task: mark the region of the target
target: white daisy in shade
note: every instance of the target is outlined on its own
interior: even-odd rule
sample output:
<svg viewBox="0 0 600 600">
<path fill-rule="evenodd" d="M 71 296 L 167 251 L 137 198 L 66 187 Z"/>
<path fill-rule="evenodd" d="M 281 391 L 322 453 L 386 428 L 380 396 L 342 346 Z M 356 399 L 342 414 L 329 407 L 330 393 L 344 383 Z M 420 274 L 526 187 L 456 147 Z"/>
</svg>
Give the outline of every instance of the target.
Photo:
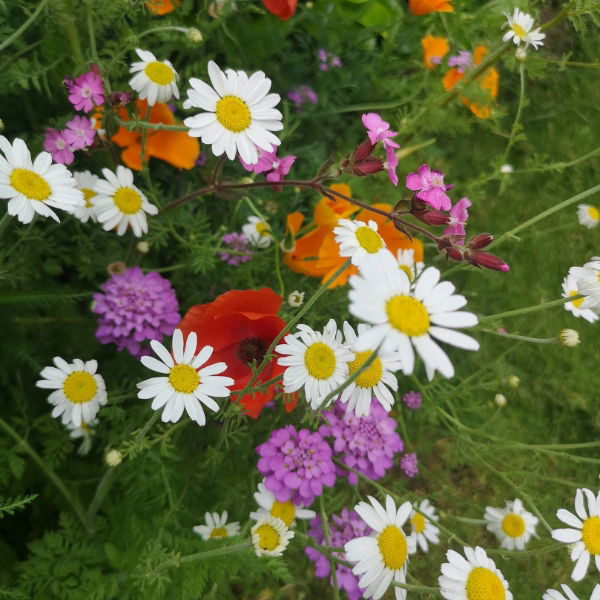
<svg viewBox="0 0 600 600">
<path fill-rule="evenodd" d="M 378 257 L 365 257 L 361 265 L 361 273 L 350 277 L 349 311 L 360 320 L 373 325 L 372 329 L 360 334 L 353 348 L 359 352 L 381 346 L 381 352 L 399 352 L 404 374 L 409 375 L 414 371 L 415 358 L 413 345 L 425 365 L 427 375 L 430 381 L 437 369 L 446 379 L 454 376 L 454 368 L 447 355 L 432 338 L 466 350 L 477 351 L 480 344 L 472 338 L 454 329 L 464 327 L 477 325 L 477 318 L 473 313 L 457 310 L 467 303 L 463 296 L 454 294 L 454 285 L 447 281 L 440 282 L 440 271 L 434 267 L 427 267 L 412 285 L 408 276 L 399 266 L 397 261 L 390 252 L 382 252 Z"/>
<path fill-rule="evenodd" d="M 281 519 L 284 523 L 286 527 L 291 527 L 294 523 L 296 518 L 305 520 L 315 518 L 316 512 L 294 505 L 291 501 L 281 502 L 277 501 L 273 493 L 267 489 L 263 482 L 258 484 L 258 491 L 254 493 L 254 497 L 259 506 L 258 510 L 250 513 L 250 518 L 257 521 L 270 516 Z"/>
<path fill-rule="evenodd" d="M 245 72 L 228 69 L 225 73 L 211 60 L 208 64 L 208 73 L 213 87 L 198 79 L 190 79 L 191 88 L 187 92 L 188 98 L 184 103 L 184 108 L 189 109 L 195 107 L 207 111 L 185 119 L 184 124 L 190 128 L 189 135 L 193 137 L 200 137 L 204 144 L 211 145 L 213 154 L 220 157 L 224 152 L 230 160 L 234 160 L 237 152 L 244 162 L 252 165 L 258 162 L 258 148 L 271 152 L 281 141 L 271 132 L 282 130 L 282 114 L 274 108 L 280 101 L 279 94 L 268 94 L 272 83 L 261 70 L 248 77 Z"/>
<path fill-rule="evenodd" d="M 213 513 L 205 512 L 205 525 L 200 525 L 193 527 L 193 531 L 199 535 L 205 540 L 220 538 L 231 537 L 239 534 L 240 528 L 240 524 L 236 522 L 227 523 L 228 516 L 228 512 L 224 511 L 221 515 L 215 512 Z"/>
<path fill-rule="evenodd" d="M 592 323 L 598 320 L 599 316 L 594 311 L 589 308 L 580 308 L 586 299 L 587 298 L 583 297 L 576 300 L 564 303 L 564 308 L 575 316 L 583 318 L 589 322 Z M 577 285 L 575 276 L 568 274 L 562 282 L 563 292 L 562 297 L 566 298 L 580 295 Z"/>
<path fill-rule="evenodd" d="M 596 496 L 591 490 L 585 488 L 576 490 L 575 501 L 575 514 L 565 509 L 558 509 L 557 518 L 570 527 L 568 528 L 552 530 L 551 535 L 556 540 L 568 544 L 572 544 L 571 559 L 576 562 L 571 576 L 574 581 L 580 581 L 586 574 L 592 555 L 594 558 L 596 570 L 600 573 L 600 491 Z"/>
<path fill-rule="evenodd" d="M 294 532 L 288 529 L 282 519 L 271 516 L 267 516 L 258 520 L 251 530 L 251 538 L 255 551 L 258 556 L 281 556 L 288 545 L 290 540 L 294 537 Z"/>
<path fill-rule="evenodd" d="M 579 204 L 577 212 L 578 220 L 580 224 L 590 229 L 596 227 L 600 221 L 600 210 L 596 207 L 591 205 Z"/>
<path fill-rule="evenodd" d="M 138 93 L 140 99 L 147 100 L 149 106 L 153 106 L 156 102 L 163 103 L 168 102 L 172 97 L 179 98 L 179 91 L 177 85 L 178 75 L 169 60 L 158 61 L 153 53 L 139 49 L 134 50 L 142 61 L 132 63 L 130 68 L 130 72 L 135 74 L 128 83 L 132 89 Z"/>
<path fill-rule="evenodd" d="M 84 171 L 82 172 L 73 172 L 73 176 L 77 182 L 77 186 L 82 193 L 83 193 L 85 205 L 77 207 L 73 214 L 79 220 L 83 223 L 86 223 L 90 218 L 94 223 L 97 220 L 93 201 L 97 194 L 93 189 L 100 178 L 89 171 Z"/>
<path fill-rule="evenodd" d="M 93 427 L 97 425 L 98 421 L 94 418 L 88 423 L 82 421 L 81 425 L 77 426 L 71 421 L 66 424 L 66 426 L 69 431 L 69 437 L 72 439 L 82 439 L 81 443 L 78 448 L 77 453 L 81 455 L 87 455 L 92 447 L 92 437 L 94 433 Z"/>
<path fill-rule="evenodd" d="M 407 538 L 409 553 L 414 554 L 419 546 L 423 552 L 428 552 L 429 548 L 429 543 L 439 544 L 439 528 L 434 525 L 431 521 L 437 521 L 439 520 L 434 507 L 431 504 L 428 499 L 424 499 L 421 503 L 416 505 L 411 511 L 410 517 L 411 531 Z"/>
<path fill-rule="evenodd" d="M 343 390 L 340 396 L 340 401 L 347 404 L 347 412 L 354 412 L 357 417 L 368 416 L 373 396 L 379 401 L 386 411 L 390 411 L 394 402 L 394 397 L 390 389 L 397 391 L 398 387 L 398 382 L 394 372 L 400 370 L 401 366 L 399 354 L 394 352 L 384 354 L 380 352 L 370 365 L 352 382 Z M 348 365 L 350 376 L 357 372 L 360 367 L 376 352 L 376 348 L 355 353 L 355 358 Z M 343 327 L 346 348 L 352 349 L 357 339 L 355 331 L 348 322 L 344 322 Z M 358 335 L 366 333 L 369 327 L 363 324 L 358 324 Z"/>
<path fill-rule="evenodd" d="M 160 360 L 150 356 L 142 356 L 141 361 L 146 367 L 164 375 L 149 379 L 137 384 L 139 389 L 138 398 L 143 399 L 153 398 L 151 409 L 158 410 L 164 407 L 161 418 L 163 422 L 177 422 L 185 410 L 190 418 L 202 426 L 207 422 L 202 404 L 217 413 L 219 406 L 213 398 L 229 398 L 231 391 L 227 388 L 235 382 L 232 378 L 218 375 L 227 369 L 226 363 L 220 362 L 207 365 L 201 368 L 210 358 L 213 352 L 213 346 L 203 346 L 197 354 L 197 336 L 195 332 L 190 332 L 185 343 L 181 329 L 176 329 L 172 338 L 172 355 L 163 344 L 155 340 L 149 343 Z"/>
<path fill-rule="evenodd" d="M 449 562 L 441 564 L 441 575 L 438 579 L 441 595 L 448 600 L 513 600 L 513 596 L 508 588 L 508 584 L 500 570 L 496 568 L 494 561 L 488 557 L 485 551 L 480 547 L 471 548 L 465 546 L 464 551 L 466 559 L 460 554 L 453 550 L 448 550 L 446 555 Z"/>
<path fill-rule="evenodd" d="M 498 539 L 502 548 L 509 550 L 524 550 L 531 537 L 536 535 L 535 530 L 538 523 L 538 518 L 524 508 L 520 498 L 513 501 L 507 501 L 505 508 L 486 507 L 484 515 L 484 519 L 486 522 L 486 529 L 495 535 Z"/>
<path fill-rule="evenodd" d="M 579 600 L 579 597 L 571 590 L 569 586 L 565 584 L 561 584 L 562 592 L 558 591 L 554 589 L 548 589 L 544 594 L 542 600 Z M 591 595 L 589 600 L 600 600 L 600 584 L 597 584 L 594 588 Z"/>
<path fill-rule="evenodd" d="M 415 262 L 414 257 L 414 249 L 409 249 L 405 250 L 399 249 L 397 255 L 398 265 L 408 276 L 411 282 L 415 280 L 420 275 L 424 268 L 424 262 Z"/>
<path fill-rule="evenodd" d="M 53 357 L 54 366 L 48 366 L 43 369 L 40 374 L 43 379 L 36 381 L 36 387 L 55 390 L 48 397 L 49 403 L 55 406 L 51 413 L 53 417 L 61 416 L 62 423 L 66 425 L 71 422 L 77 427 L 81 427 L 83 423 L 90 423 L 96 415 L 101 405 L 107 404 L 107 395 L 104 379 L 97 372 L 97 360 L 84 361 L 80 359 L 73 359 L 73 363 L 67 363 L 62 357 Z"/>
<path fill-rule="evenodd" d="M 266 221 L 255 216 L 249 216 L 247 223 L 242 226 L 242 232 L 250 244 L 258 248 L 265 248 L 271 245 L 273 239 L 270 226 Z"/>
<path fill-rule="evenodd" d="M 77 183 L 67 168 L 61 164 L 52 164 L 52 156 L 47 152 L 42 152 L 32 161 L 30 152 L 23 140 L 16 138 L 12 145 L 5 137 L 0 135 L 0 198 L 9 200 L 7 208 L 8 214 L 16 217 L 23 224 L 30 223 L 36 213 L 60 221 L 53 208 L 57 208 L 71 213 L 84 204 L 83 194 L 77 187 Z"/>
<path fill-rule="evenodd" d="M 375 498 L 368 496 L 370 503 L 360 502 L 355 506 L 355 510 L 363 520 L 373 531 L 372 535 L 352 539 L 344 545 L 347 560 L 357 563 L 352 570 L 355 575 L 360 576 L 359 587 L 364 588 L 363 597 L 376 600 L 382 597 L 392 582 L 406 583 L 406 573 L 409 556 L 407 539 L 402 529 L 411 512 L 410 502 L 404 502 L 397 510 L 392 496 L 386 495 L 385 509 Z M 395 587 L 395 599 L 402 600 L 406 599 L 406 589 Z"/>
<path fill-rule="evenodd" d="M 157 207 L 150 203 L 142 192 L 134 185 L 133 174 L 131 170 L 122 166 L 118 166 L 115 174 L 105 167 L 102 171 L 104 178 L 97 181 L 93 189 L 97 195 L 93 200 L 98 221 L 102 224 L 105 232 L 116 228 L 118 235 L 122 236 L 130 225 L 135 237 L 141 237 L 143 233 L 147 233 L 148 229 L 146 214 L 155 215 L 159 212 Z"/>
<path fill-rule="evenodd" d="M 576 284 L 581 294 L 588 296 L 581 305 L 581 308 L 591 308 L 596 312 L 600 311 L 600 256 L 594 256 L 591 261 L 584 264 L 583 267 L 571 267 L 569 270 L 569 275 L 573 275 L 576 279 Z"/>
<path fill-rule="evenodd" d="M 357 265 L 368 255 L 377 255 L 386 245 L 382 237 L 377 233 L 378 227 L 376 222 L 370 220 L 367 224 L 361 221 L 355 221 L 347 219 L 338 219 L 336 227 L 332 230 L 335 235 L 335 240 L 339 245 L 339 255 L 343 257 L 351 257 L 352 264 Z"/>
<path fill-rule="evenodd" d="M 277 346 L 274 351 L 284 356 L 278 358 L 278 364 L 287 367 L 284 373 L 283 380 L 285 393 L 292 393 L 304 387 L 306 399 L 313 409 L 320 408 L 325 397 L 344 382 L 348 376 L 348 363 L 354 358 L 354 354 L 344 347 L 341 342 L 341 335 L 338 331 L 335 321 L 331 319 L 325 327 L 322 333 L 316 332 L 306 325 L 302 324 L 297 326 L 298 332 L 284 336 L 284 343 Z"/>
<path fill-rule="evenodd" d="M 535 20 L 529 14 L 525 13 L 517 8 L 515 8 L 512 16 L 506 12 L 507 22 L 509 29 L 503 36 L 502 40 L 507 41 L 512 39 L 516 45 L 524 42 L 528 46 L 533 46 L 536 50 L 539 46 L 543 46 L 543 41 L 546 36 L 540 32 L 540 28 L 532 29 Z"/>
</svg>

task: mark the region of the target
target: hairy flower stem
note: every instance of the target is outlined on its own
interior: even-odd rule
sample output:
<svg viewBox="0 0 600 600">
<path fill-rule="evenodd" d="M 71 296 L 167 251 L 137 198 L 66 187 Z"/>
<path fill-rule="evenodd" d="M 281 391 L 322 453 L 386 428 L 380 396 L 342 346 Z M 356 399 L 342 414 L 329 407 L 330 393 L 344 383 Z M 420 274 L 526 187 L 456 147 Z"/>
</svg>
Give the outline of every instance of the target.
<svg viewBox="0 0 600 600">
<path fill-rule="evenodd" d="M 559 343 L 557 337 L 547 338 L 538 338 L 507 333 L 500 332 L 500 331 L 485 329 L 481 329 L 482 332 L 501 337 L 508 339 L 512 339 L 520 341 L 542 344 L 555 344 Z"/>
<path fill-rule="evenodd" d="M 583 296 L 578 295 L 565 298 L 562 298 L 547 302 L 542 303 L 535 305 L 492 315 L 484 316 L 479 319 L 479 324 L 490 321 L 492 321 L 507 317 L 511 317 L 534 312 L 563 305 L 568 302 L 579 299 Z"/>
<path fill-rule="evenodd" d="M 323 494 L 319 497 L 320 507 L 321 524 L 327 548 L 331 546 L 330 541 L 330 535 L 328 523 L 328 517 L 325 508 Z M 333 596 L 334 600 L 340 600 L 335 564 L 335 560 L 331 554 L 329 557 L 331 577 L 332 577 Z"/>
<path fill-rule="evenodd" d="M 13 438 L 34 461 L 42 471 L 61 493 L 74 512 L 80 520 L 84 527 L 89 533 L 93 533 L 93 526 L 91 521 L 86 514 L 81 504 L 77 498 L 71 494 L 61 479 L 50 469 L 45 464 L 43 460 L 24 438 L 23 438 L 6 422 L 0 417 L 0 427 L 9 435 Z"/>
<path fill-rule="evenodd" d="M 505 164 L 511 149 L 516 139 L 518 128 L 519 128 L 522 111 L 525 103 L 525 75 L 524 64 L 520 63 L 519 67 L 520 83 L 520 87 L 519 100 L 517 110 L 508 141 L 500 162 L 500 164 Z M 501 181 L 506 181 L 505 179 Z"/>
<path fill-rule="evenodd" d="M 48 3 L 48 0 L 41 0 L 36 9 L 26 21 L 7 38 L 0 44 L 0 52 L 17 40 L 36 20 L 39 16 Z"/>
<path fill-rule="evenodd" d="M 138 37 L 139 38 L 143 37 L 152 33 L 156 33 L 168 31 L 176 31 L 182 33 L 187 34 L 188 28 L 176 26 L 163 26 L 161 27 L 157 27 L 149 29 L 139 34 Z"/>
</svg>

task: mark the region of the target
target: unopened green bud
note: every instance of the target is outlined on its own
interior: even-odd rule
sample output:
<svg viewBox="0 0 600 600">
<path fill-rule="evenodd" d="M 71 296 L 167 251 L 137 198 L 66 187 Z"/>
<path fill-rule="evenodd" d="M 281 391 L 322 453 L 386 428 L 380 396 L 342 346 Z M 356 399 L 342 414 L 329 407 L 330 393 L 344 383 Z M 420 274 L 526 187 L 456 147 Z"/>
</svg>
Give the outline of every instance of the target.
<svg viewBox="0 0 600 600">
<path fill-rule="evenodd" d="M 115 449 L 108 451 L 105 457 L 105 461 L 108 466 L 113 468 L 117 466 L 122 462 L 123 456 L 121 452 Z"/>
<path fill-rule="evenodd" d="M 199 44 L 203 42 L 203 37 L 200 31 L 196 28 L 193 27 L 188 29 L 186 36 L 187 36 L 188 41 L 194 44 Z"/>
</svg>

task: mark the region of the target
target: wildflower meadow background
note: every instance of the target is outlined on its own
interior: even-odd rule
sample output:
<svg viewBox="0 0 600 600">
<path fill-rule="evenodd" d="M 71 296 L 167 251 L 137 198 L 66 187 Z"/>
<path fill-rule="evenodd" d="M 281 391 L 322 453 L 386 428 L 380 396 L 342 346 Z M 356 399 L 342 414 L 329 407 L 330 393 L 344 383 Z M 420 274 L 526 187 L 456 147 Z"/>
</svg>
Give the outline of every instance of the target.
<svg viewBox="0 0 600 600">
<path fill-rule="evenodd" d="M 450 600 L 600 600 L 600 324 L 600 204 L 599 1 L 588 0 L 0 0 L 0 384 L 0 598 L 20 600 L 198 599 L 443 598 Z"/>
</svg>

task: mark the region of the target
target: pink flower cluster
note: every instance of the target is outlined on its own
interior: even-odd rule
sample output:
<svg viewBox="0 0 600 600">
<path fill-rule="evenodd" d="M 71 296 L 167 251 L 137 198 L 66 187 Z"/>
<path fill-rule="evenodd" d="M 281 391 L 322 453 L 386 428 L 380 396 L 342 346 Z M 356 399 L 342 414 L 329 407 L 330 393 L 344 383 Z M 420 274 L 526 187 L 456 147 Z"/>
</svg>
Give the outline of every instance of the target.
<svg viewBox="0 0 600 600">
<path fill-rule="evenodd" d="M 390 130 L 390 124 L 382 120 L 381 116 L 376 113 L 368 113 L 362 115 L 362 122 L 366 129 L 369 140 L 374 148 L 377 143 L 381 142 L 384 148 L 386 157 L 383 167 L 388 170 L 388 176 L 395 187 L 399 183 L 396 171 L 398 164 L 398 159 L 395 152 L 400 146 L 390 138 L 397 136 L 397 132 Z"/>
<path fill-rule="evenodd" d="M 287 92 L 287 98 L 293 102 L 297 112 L 301 112 L 301 108 L 303 104 L 308 103 L 315 105 L 318 103 L 318 97 L 315 91 L 307 85 L 301 85 Z"/>
<path fill-rule="evenodd" d="M 338 68 L 342 67 L 342 62 L 339 57 L 330 52 L 322 48 L 317 51 L 317 55 L 319 62 L 319 69 L 323 71 L 327 71 L 331 68 Z"/>
<path fill-rule="evenodd" d="M 219 258 L 228 264 L 234 266 L 247 262 L 252 258 L 253 251 L 248 249 L 248 241 L 245 235 L 234 232 L 223 235 L 221 241 L 225 244 L 227 244 L 235 254 L 225 251 L 219 253 Z"/>
<path fill-rule="evenodd" d="M 275 184 L 282 181 L 289 172 L 296 159 L 296 156 L 290 155 L 281 158 L 277 158 L 276 151 L 270 151 L 260 150 L 257 164 L 252 165 L 245 163 L 240 156 L 240 161 L 244 169 L 255 174 L 266 173 L 266 180 Z M 281 191 L 281 186 L 274 185 L 275 191 Z"/>
<path fill-rule="evenodd" d="M 101 78 L 96 68 L 92 66 L 92 70 L 81 75 L 73 79 L 69 78 L 65 78 L 65 85 L 68 91 L 68 98 L 76 110 L 86 112 L 90 112 L 94 107 L 104 103 L 105 92 Z"/>
</svg>

